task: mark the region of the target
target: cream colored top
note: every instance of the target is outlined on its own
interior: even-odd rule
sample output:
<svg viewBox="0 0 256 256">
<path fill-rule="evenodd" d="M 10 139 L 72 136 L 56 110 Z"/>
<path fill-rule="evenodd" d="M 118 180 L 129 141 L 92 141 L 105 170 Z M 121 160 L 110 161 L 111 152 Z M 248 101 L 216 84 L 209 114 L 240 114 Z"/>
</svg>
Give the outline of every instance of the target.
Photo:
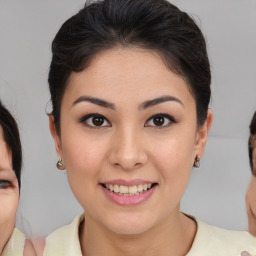
<svg viewBox="0 0 256 256">
<path fill-rule="evenodd" d="M 247 232 L 231 231 L 218 228 L 207 224 L 195 218 L 194 218 L 197 223 L 197 231 L 196 236 L 191 249 L 187 255 L 188 256 L 256 256 L 256 238 L 252 236 Z M 77 216 L 71 224 L 63 227 L 55 231 L 46 238 L 46 244 L 43 256 L 82 256 L 80 245 L 78 232 L 79 228 L 79 225 L 83 219 L 83 216 Z M 241 253 L 244 251 L 248 252 L 249 254 L 245 253 Z"/>
<path fill-rule="evenodd" d="M 4 248 L 3 252 L 2 252 L 1 256 L 23 256 L 25 242 L 26 238 L 24 234 L 16 228 L 15 228 L 8 242 Z"/>
</svg>

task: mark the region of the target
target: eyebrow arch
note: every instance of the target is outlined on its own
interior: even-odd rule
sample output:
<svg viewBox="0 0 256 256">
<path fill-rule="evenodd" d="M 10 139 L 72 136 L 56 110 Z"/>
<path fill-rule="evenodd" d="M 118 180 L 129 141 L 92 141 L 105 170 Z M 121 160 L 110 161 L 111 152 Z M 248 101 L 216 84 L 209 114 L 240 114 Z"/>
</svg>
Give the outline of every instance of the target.
<svg viewBox="0 0 256 256">
<path fill-rule="evenodd" d="M 156 105 L 159 104 L 169 101 L 173 101 L 178 103 L 182 105 L 183 106 L 184 106 L 183 102 L 179 99 L 173 96 L 165 95 L 167 96 L 163 96 L 153 99 L 154 100 L 149 100 L 142 103 L 139 107 L 139 109 L 143 109 L 143 110 Z"/>
<path fill-rule="evenodd" d="M 116 108 L 114 104 L 101 99 L 87 96 L 82 96 L 80 97 L 76 100 L 73 102 L 72 106 L 73 106 L 81 102 L 85 102 L 84 101 L 92 103 L 106 108 L 111 108 L 109 109 L 115 110 Z"/>
</svg>

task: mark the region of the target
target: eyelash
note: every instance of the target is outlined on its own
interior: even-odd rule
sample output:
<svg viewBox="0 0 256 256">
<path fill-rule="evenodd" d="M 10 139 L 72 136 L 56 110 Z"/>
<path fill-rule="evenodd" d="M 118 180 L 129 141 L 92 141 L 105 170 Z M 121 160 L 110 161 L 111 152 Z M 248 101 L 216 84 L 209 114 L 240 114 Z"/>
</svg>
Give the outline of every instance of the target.
<svg viewBox="0 0 256 256">
<path fill-rule="evenodd" d="M 104 116 L 97 113 L 91 113 L 81 118 L 80 121 L 82 123 L 86 126 L 93 129 L 98 129 L 107 127 L 111 127 L 111 125 L 107 118 L 104 117 Z M 147 120 L 144 126 L 147 127 L 152 127 L 160 129 L 163 128 L 168 127 L 172 124 L 177 122 L 173 117 L 167 114 L 163 113 L 159 113 L 157 114 L 156 114 L 147 119 Z M 168 119 L 168 123 L 169 124 L 160 126 L 154 125 L 147 125 L 147 124 L 149 121 L 154 119 L 155 118 L 163 118 L 165 119 L 164 123 L 165 123 L 167 118 Z M 90 118 L 99 118 L 103 119 L 103 124 L 106 122 L 109 124 L 104 126 L 100 125 L 100 126 L 88 124 L 88 120 L 90 120 Z"/>
<path fill-rule="evenodd" d="M 89 114 L 81 118 L 80 121 L 82 123 L 86 126 L 90 128 L 97 129 L 99 129 L 105 127 L 111 127 L 111 124 L 110 123 L 104 116 L 97 113 L 92 113 L 90 114 Z M 100 126 L 92 125 L 88 124 L 88 120 L 91 118 L 100 118 L 104 120 L 104 121 L 103 125 L 106 121 L 109 125 L 107 126 Z"/>
<path fill-rule="evenodd" d="M 167 114 L 163 113 L 159 113 L 157 114 L 156 114 L 152 116 L 148 119 L 147 119 L 145 126 L 146 127 L 152 127 L 160 129 L 162 128 L 169 127 L 171 124 L 176 123 L 178 122 L 171 116 Z M 154 118 L 161 118 L 168 119 L 168 123 L 167 125 L 159 126 L 155 125 L 155 126 L 146 125 L 151 119 L 153 121 Z"/>
<path fill-rule="evenodd" d="M 6 189 L 10 187 L 11 186 L 11 182 L 6 180 L 0 180 L 0 189 Z"/>
</svg>

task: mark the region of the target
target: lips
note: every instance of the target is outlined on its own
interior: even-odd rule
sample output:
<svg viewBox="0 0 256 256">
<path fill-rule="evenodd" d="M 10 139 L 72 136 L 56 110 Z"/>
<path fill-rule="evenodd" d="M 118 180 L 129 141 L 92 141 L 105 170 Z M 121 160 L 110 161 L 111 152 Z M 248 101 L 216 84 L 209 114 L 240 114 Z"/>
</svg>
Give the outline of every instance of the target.
<svg viewBox="0 0 256 256">
<path fill-rule="evenodd" d="M 102 184 L 103 186 L 112 192 L 116 193 L 116 194 L 128 196 L 135 195 L 139 195 L 139 193 L 141 193 L 150 189 L 154 184 L 155 183 L 149 183 L 145 184 L 142 184 L 130 186 L 121 185 L 113 184 Z"/>
<path fill-rule="evenodd" d="M 116 180 L 114 181 L 109 181 L 105 183 L 100 183 L 101 186 L 104 193 L 108 199 L 109 199 L 116 204 L 124 206 L 135 205 L 137 205 L 145 201 L 149 198 L 150 198 L 158 184 L 153 182 L 137 180 L 131 181 Z"/>
</svg>

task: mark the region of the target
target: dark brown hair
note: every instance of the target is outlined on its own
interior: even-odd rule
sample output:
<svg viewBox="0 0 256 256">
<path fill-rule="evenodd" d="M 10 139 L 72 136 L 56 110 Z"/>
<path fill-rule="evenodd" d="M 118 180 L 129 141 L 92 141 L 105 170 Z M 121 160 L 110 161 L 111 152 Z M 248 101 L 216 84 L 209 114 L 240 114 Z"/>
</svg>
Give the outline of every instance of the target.
<svg viewBox="0 0 256 256">
<path fill-rule="evenodd" d="M 103 0 L 85 4 L 84 8 L 65 22 L 58 32 L 52 43 L 52 59 L 48 79 L 52 103 L 52 112 L 57 132 L 60 133 L 60 113 L 61 103 L 71 72 L 80 72 L 88 66 L 95 55 L 103 51 L 117 46 L 130 47 L 134 46 L 152 50 L 158 53 L 162 58 L 165 64 L 174 72 L 185 79 L 195 99 L 196 103 L 198 124 L 202 125 L 206 119 L 211 92 L 210 86 L 211 80 L 210 66 L 207 53 L 205 40 L 200 30 L 193 20 L 187 13 L 183 12 L 166 0 Z"/>
</svg>

